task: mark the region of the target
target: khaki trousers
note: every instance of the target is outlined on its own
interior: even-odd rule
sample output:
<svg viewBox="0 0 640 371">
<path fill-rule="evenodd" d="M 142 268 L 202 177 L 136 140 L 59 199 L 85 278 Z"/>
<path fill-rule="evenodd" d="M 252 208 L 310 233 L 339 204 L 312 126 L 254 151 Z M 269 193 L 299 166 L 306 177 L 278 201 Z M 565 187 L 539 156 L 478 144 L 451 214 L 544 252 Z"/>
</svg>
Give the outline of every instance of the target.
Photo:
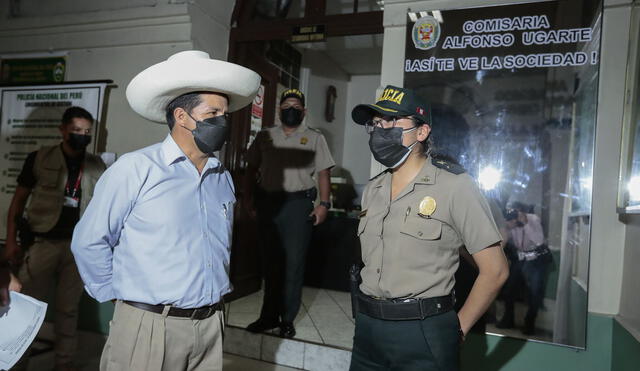
<svg viewBox="0 0 640 371">
<path fill-rule="evenodd" d="M 50 303 L 52 289 L 55 294 L 55 333 L 56 337 L 55 348 L 55 359 L 56 365 L 67 365 L 71 363 L 76 349 L 76 338 L 79 301 L 83 292 L 83 284 L 70 249 L 70 239 L 54 240 L 37 238 L 34 244 L 29 248 L 19 273 L 19 278 L 22 284 L 22 293 Z"/>
<path fill-rule="evenodd" d="M 223 312 L 219 311 L 207 319 L 201 320 L 179 317 L 171 317 L 136 308 L 121 301 L 117 301 L 108 339 L 102 354 L 100 366 L 100 371 L 222 371 L 222 345 L 224 326 Z"/>
</svg>

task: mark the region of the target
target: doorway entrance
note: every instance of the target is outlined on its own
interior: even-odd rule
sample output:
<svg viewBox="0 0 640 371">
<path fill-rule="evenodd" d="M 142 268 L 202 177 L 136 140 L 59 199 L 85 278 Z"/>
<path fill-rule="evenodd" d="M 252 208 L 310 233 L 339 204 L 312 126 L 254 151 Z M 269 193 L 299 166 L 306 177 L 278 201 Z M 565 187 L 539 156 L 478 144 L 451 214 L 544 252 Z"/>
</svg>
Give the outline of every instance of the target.
<svg viewBox="0 0 640 371">
<path fill-rule="evenodd" d="M 359 245 L 356 235 L 358 206 L 361 192 L 369 177 L 370 157 L 365 130 L 353 123 L 350 117 L 351 108 L 357 104 L 373 100 L 380 81 L 382 42 L 382 12 L 374 1 L 327 4 L 323 1 L 306 1 L 306 6 L 285 1 L 238 1 L 233 16 L 229 60 L 252 69 L 262 76 L 261 91 L 253 106 L 233 115 L 231 139 L 225 151 L 225 164 L 234 178 L 239 206 L 236 211 L 231 263 L 231 278 L 235 291 L 227 297 L 229 325 L 243 328 L 258 318 L 262 301 L 261 259 L 257 224 L 242 207 L 247 150 L 260 129 L 281 125 L 276 112 L 280 93 L 289 88 L 298 88 L 305 94 L 307 114 L 304 124 L 321 132 L 326 139 L 336 165 L 332 170 L 332 186 L 333 206 L 326 222 L 314 229 L 313 242 L 308 251 L 302 307 L 294 323 L 297 331 L 296 339 L 350 349 L 353 332 L 348 285 L 348 267 L 359 255 Z M 267 2 L 276 8 L 269 8 Z"/>
</svg>

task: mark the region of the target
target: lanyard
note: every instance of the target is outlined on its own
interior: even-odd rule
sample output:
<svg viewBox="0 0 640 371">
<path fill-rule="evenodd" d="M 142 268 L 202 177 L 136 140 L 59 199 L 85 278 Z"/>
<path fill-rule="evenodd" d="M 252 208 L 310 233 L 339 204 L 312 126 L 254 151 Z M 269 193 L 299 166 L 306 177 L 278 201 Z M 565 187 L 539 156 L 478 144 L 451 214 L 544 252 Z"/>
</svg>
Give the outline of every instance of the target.
<svg viewBox="0 0 640 371">
<path fill-rule="evenodd" d="M 65 194 L 70 196 L 72 198 L 76 198 L 76 196 L 80 187 L 81 180 L 83 173 L 83 165 L 81 165 L 72 193 L 71 191 L 70 193 L 69 180 L 67 182 L 65 188 Z"/>
</svg>

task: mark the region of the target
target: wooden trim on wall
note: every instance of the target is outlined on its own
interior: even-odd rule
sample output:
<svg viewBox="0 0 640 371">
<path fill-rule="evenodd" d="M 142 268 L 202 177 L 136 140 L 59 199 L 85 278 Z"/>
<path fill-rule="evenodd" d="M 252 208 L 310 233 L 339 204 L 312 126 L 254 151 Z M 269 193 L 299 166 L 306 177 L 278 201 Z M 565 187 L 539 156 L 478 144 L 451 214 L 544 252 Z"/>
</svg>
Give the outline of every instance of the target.
<svg viewBox="0 0 640 371">
<path fill-rule="evenodd" d="M 254 21 L 242 26 L 231 28 L 230 43 L 239 42 L 277 40 L 286 40 L 291 38 L 292 31 L 295 26 L 316 25 L 320 24 L 325 25 L 325 31 L 326 37 L 346 36 L 368 34 L 380 34 L 384 32 L 382 11 L 374 11 L 352 14 L 328 15 L 318 15 L 295 19 L 286 19 L 274 21 Z"/>
</svg>

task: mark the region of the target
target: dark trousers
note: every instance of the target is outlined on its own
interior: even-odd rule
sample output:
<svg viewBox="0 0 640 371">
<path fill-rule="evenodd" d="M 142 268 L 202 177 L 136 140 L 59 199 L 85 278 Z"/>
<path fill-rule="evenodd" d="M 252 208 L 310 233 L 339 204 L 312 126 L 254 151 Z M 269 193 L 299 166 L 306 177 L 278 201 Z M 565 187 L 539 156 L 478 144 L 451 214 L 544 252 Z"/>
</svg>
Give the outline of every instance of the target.
<svg viewBox="0 0 640 371">
<path fill-rule="evenodd" d="M 528 261 L 511 260 L 510 275 L 504 289 L 505 309 L 504 319 L 508 321 L 513 321 L 514 315 L 514 303 L 518 294 L 518 290 L 522 285 L 523 280 L 526 286 L 528 307 L 525 319 L 525 326 L 533 328 L 539 310 L 543 303 L 546 284 L 546 275 L 549 262 L 541 258 Z"/>
<path fill-rule="evenodd" d="M 459 371 L 459 337 L 458 332 L 459 326 L 457 313 L 452 310 L 442 314 L 428 317 L 423 320 L 392 321 L 376 319 L 360 313 L 356 314 L 355 332 L 350 371 L 388 370 L 399 371 Z"/>
<path fill-rule="evenodd" d="M 308 217 L 313 209 L 313 200 L 309 197 L 290 197 L 283 193 L 267 195 L 259 198 L 257 205 L 260 235 L 262 240 L 262 250 L 263 274 L 265 283 L 263 304 L 260 317 L 269 321 L 293 322 L 300 308 L 306 255 L 312 234 L 312 224 Z"/>
</svg>

